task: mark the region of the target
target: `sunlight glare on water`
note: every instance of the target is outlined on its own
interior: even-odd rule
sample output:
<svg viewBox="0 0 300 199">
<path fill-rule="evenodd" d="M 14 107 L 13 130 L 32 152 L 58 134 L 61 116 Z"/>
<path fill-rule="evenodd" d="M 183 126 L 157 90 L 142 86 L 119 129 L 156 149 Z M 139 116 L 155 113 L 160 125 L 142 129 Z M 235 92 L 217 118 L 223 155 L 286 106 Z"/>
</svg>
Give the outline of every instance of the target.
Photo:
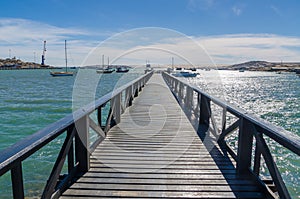
<svg viewBox="0 0 300 199">
<path fill-rule="evenodd" d="M 228 102 L 246 110 L 248 112 L 256 115 L 299 136 L 300 136 L 300 78 L 294 73 L 286 73 L 278 74 L 270 72 L 256 72 L 248 71 L 244 72 L 223 70 L 213 70 L 209 71 L 197 70 L 201 74 L 196 78 L 181 78 L 184 80 L 200 88 L 204 91 L 219 98 L 224 99 Z M 268 144 L 280 171 L 286 183 L 291 195 L 294 197 L 300 197 L 300 157 L 277 145 L 274 141 L 268 140 Z"/>
</svg>

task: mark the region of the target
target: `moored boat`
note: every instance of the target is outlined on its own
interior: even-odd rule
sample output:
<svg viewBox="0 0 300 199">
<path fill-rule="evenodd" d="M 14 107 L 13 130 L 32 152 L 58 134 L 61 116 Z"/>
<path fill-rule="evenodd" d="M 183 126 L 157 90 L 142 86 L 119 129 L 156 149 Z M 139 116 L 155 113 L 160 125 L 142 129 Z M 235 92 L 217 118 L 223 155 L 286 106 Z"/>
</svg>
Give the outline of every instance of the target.
<svg viewBox="0 0 300 199">
<path fill-rule="evenodd" d="M 186 71 L 181 71 L 179 72 L 173 73 L 173 76 L 178 77 L 195 77 L 199 74 L 195 73 L 194 73 Z"/>
<path fill-rule="evenodd" d="M 118 73 L 126 73 L 130 70 L 126 67 L 122 66 L 120 67 L 118 67 L 116 71 Z"/>
<path fill-rule="evenodd" d="M 52 76 L 73 76 L 74 73 L 72 72 L 61 71 L 57 72 L 58 71 L 55 72 L 51 71 L 50 74 Z"/>
<path fill-rule="evenodd" d="M 102 73 L 106 74 L 113 73 L 115 70 L 112 68 L 106 68 L 104 69 L 97 69 L 96 72 L 98 73 Z"/>
<path fill-rule="evenodd" d="M 72 72 L 68 72 L 67 61 L 67 52 L 66 43 L 66 39 L 65 41 L 65 71 L 50 71 L 50 75 L 54 77 L 65 76 L 73 76 L 74 73 Z"/>
</svg>

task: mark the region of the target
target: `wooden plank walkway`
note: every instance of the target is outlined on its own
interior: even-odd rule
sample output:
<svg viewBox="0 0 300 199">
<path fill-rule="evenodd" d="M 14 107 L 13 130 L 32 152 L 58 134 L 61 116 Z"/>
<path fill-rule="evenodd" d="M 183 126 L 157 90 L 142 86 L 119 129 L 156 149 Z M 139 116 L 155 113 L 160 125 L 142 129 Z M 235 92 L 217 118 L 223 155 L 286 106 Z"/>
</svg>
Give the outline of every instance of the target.
<svg viewBox="0 0 300 199">
<path fill-rule="evenodd" d="M 200 139 L 160 75 L 154 74 L 133 104 L 122 116 L 120 124 L 112 128 L 106 138 L 97 148 L 91 156 L 91 169 L 75 183 L 62 195 L 62 199 L 77 198 L 167 198 L 173 197 L 194 198 L 260 198 L 264 197 L 255 184 L 250 180 L 238 178 L 235 173 L 235 165 L 228 156 L 223 154 L 217 146 L 208 151 Z"/>
</svg>

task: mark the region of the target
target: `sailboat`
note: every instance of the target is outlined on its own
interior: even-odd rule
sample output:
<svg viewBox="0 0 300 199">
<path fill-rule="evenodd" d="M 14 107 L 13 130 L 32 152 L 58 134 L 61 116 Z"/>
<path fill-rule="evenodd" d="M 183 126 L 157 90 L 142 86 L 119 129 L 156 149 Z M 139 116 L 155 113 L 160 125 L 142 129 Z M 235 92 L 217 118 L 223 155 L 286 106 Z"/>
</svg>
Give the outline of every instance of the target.
<svg viewBox="0 0 300 199">
<path fill-rule="evenodd" d="M 52 75 L 53 77 L 60 76 L 73 76 L 74 73 L 72 72 L 68 72 L 67 69 L 67 52 L 66 43 L 66 39 L 65 41 L 65 62 L 66 66 L 65 67 L 65 71 L 54 72 L 52 71 L 51 70 L 50 75 Z"/>
<path fill-rule="evenodd" d="M 104 55 L 102 55 L 102 68 L 97 69 L 96 72 L 98 73 L 102 73 L 107 74 L 111 73 L 115 71 L 114 68 L 110 68 L 109 61 L 109 56 L 108 59 L 108 63 L 106 69 L 104 66 Z"/>
</svg>

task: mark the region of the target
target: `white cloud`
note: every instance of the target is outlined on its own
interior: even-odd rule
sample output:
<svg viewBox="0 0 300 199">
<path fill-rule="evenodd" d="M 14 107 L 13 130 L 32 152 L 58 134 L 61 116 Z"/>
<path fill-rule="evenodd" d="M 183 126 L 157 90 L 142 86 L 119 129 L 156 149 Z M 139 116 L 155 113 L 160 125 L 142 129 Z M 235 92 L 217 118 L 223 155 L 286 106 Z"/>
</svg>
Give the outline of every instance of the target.
<svg viewBox="0 0 300 199">
<path fill-rule="evenodd" d="M 198 42 L 201 42 L 212 56 L 217 63 L 234 63 L 242 61 L 255 60 L 280 61 L 280 60 L 289 61 L 299 61 L 300 53 L 300 38 L 296 37 L 291 37 L 268 34 L 237 34 L 235 35 L 225 35 L 213 37 L 209 37 L 197 38 Z"/>
<path fill-rule="evenodd" d="M 233 8 L 232 6 L 232 10 L 234 14 L 238 16 L 241 15 L 242 11 L 242 9 L 237 7 L 238 6 L 234 6 Z"/>
<path fill-rule="evenodd" d="M 11 55 L 26 61 L 34 61 L 34 51 L 36 54 L 37 62 L 39 62 L 43 47 L 43 41 L 46 40 L 47 42 L 46 63 L 53 65 L 63 65 L 63 61 L 64 57 L 63 55 L 64 47 L 63 47 L 65 39 L 69 40 L 68 43 L 68 47 L 76 49 L 78 51 L 73 51 L 74 55 L 82 54 L 86 50 L 88 51 L 85 54 L 91 50 L 96 44 L 92 41 L 87 40 L 88 36 L 93 36 L 97 34 L 95 33 L 77 28 L 63 28 L 35 21 L 23 19 L 9 18 L 0 18 L 0 57 L 4 58 L 9 56 L 9 50 L 11 50 Z M 74 58 L 76 61 L 77 64 L 83 55 L 81 55 L 80 59 Z M 77 38 L 85 38 L 84 40 L 80 40 Z"/>
<path fill-rule="evenodd" d="M 177 35 L 177 37 L 171 37 L 159 40 L 156 38 L 152 45 L 149 41 L 145 46 L 141 43 L 136 45 L 128 46 L 128 52 L 131 50 L 131 53 L 128 53 L 124 57 L 136 64 L 137 63 L 143 64 L 146 59 L 156 63 L 171 64 L 171 57 L 175 57 L 175 62 L 179 64 L 187 64 L 187 62 L 203 65 L 224 64 L 236 63 L 251 60 L 282 61 L 299 61 L 300 53 L 300 38 L 268 34 L 234 34 L 232 35 L 222 35 L 206 37 L 185 37 L 182 35 Z M 107 52 L 112 57 L 123 54 L 125 48 L 117 48 L 117 46 L 109 45 L 103 52 Z M 124 59 L 118 60 L 123 62 Z"/>
<path fill-rule="evenodd" d="M 68 39 L 68 55 L 70 65 L 90 65 L 101 64 L 101 58 L 103 54 L 110 57 L 111 62 L 122 64 L 144 64 L 147 59 L 152 63 L 171 64 L 171 57 L 175 57 L 175 63 L 185 63 L 190 62 L 194 64 L 208 65 L 217 64 L 227 64 L 253 60 L 280 61 L 299 61 L 300 53 L 300 37 L 291 37 L 272 34 L 241 34 L 206 36 L 197 36 L 189 37 L 181 33 L 171 30 L 159 28 L 151 28 L 135 29 L 117 34 L 105 40 L 109 36 L 97 35 L 97 32 L 73 28 L 62 28 L 28 20 L 18 19 L 0 19 L 0 57 L 7 57 L 11 48 L 11 54 L 26 61 L 33 61 L 35 52 L 38 61 L 42 52 L 43 40 L 47 40 L 46 64 L 55 65 L 64 65 L 64 39 Z"/>
<path fill-rule="evenodd" d="M 44 39 L 52 41 L 57 41 L 62 38 L 66 38 L 69 35 L 87 35 L 88 33 L 82 30 L 73 28 L 61 28 L 38 22 L 29 20 L 21 19 L 6 18 L 4 19 L 0 19 L 0 33 L 1 35 L 0 42 L 6 42 L 14 44 L 22 42 L 21 43 L 29 41 L 40 41 Z"/>
</svg>

